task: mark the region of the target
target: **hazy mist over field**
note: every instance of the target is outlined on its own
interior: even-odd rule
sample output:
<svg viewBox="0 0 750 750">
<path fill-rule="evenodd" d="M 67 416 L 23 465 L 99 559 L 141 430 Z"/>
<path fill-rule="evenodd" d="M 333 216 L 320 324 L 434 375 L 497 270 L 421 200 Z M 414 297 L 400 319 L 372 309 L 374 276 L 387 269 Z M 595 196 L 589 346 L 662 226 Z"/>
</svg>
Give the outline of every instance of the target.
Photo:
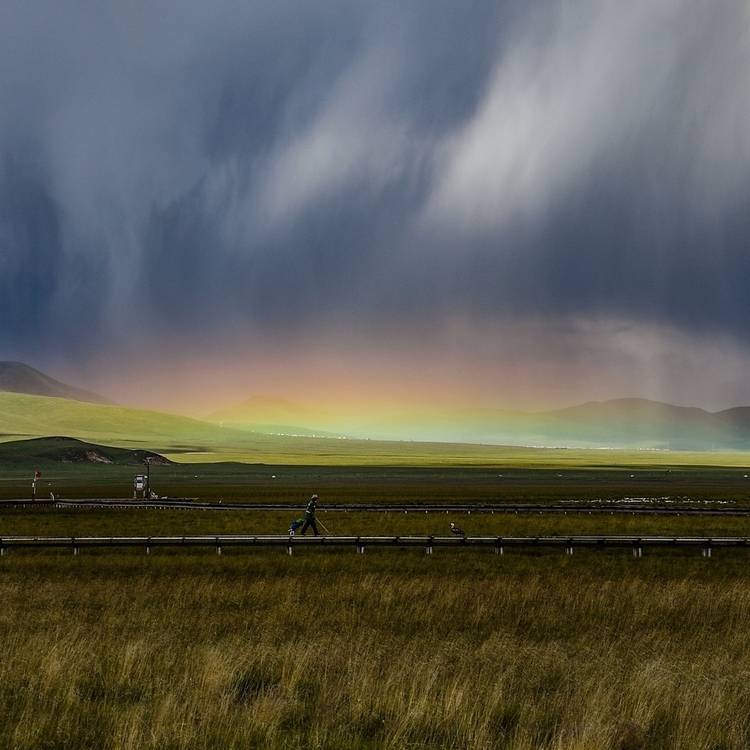
<svg viewBox="0 0 750 750">
<path fill-rule="evenodd" d="M 201 414 L 257 394 L 284 395 L 310 404 L 343 402 L 375 409 L 395 403 L 539 408 L 621 396 L 640 396 L 719 409 L 750 401 L 748 202 L 750 195 L 750 8 L 740 0 L 663 0 L 457 3 L 442 0 L 278 2 L 27 3 L 5 0 L 0 13 L 0 359 L 20 359 L 116 400 Z"/>
</svg>

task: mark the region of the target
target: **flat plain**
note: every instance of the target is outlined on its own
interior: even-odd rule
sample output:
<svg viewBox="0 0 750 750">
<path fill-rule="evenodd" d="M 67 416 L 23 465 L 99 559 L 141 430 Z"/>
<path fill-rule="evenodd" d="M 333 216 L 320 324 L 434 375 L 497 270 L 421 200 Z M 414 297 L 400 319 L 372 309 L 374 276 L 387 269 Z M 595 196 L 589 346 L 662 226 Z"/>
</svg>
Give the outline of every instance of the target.
<svg viewBox="0 0 750 750">
<path fill-rule="evenodd" d="M 283 550 L 153 550 L 85 550 L 81 552 L 13 550 L 0 559 L 0 620 L 4 657 L 0 665 L 0 746 L 28 750 L 39 748 L 150 748 L 504 748 L 508 750 L 739 750 L 750 746 L 750 552 L 719 549 L 707 560 L 695 550 L 657 550 L 635 560 L 627 550 L 580 550 L 571 558 L 556 550 L 510 551 L 501 557 L 485 551 L 369 549 L 361 556 L 350 550 L 303 549 L 288 557 Z M 176 464 L 151 467 L 153 485 L 160 493 L 234 502 L 282 502 L 291 506 L 282 511 L 119 510 L 0 507 L 0 535 L 283 534 L 310 492 L 321 494 L 320 518 L 334 535 L 445 534 L 452 519 L 472 535 L 616 534 L 701 536 L 750 535 L 750 519 L 727 516 L 575 515 L 395 512 L 326 512 L 325 502 L 620 502 L 630 497 L 657 504 L 683 503 L 713 510 L 746 505 L 748 481 L 741 466 L 668 464 L 585 466 L 301 466 L 250 464 Z M 63 497 L 127 497 L 138 466 L 43 464 L 41 484 Z M 3 465 L 1 491 L 4 498 L 28 495 L 31 463 Z"/>
</svg>

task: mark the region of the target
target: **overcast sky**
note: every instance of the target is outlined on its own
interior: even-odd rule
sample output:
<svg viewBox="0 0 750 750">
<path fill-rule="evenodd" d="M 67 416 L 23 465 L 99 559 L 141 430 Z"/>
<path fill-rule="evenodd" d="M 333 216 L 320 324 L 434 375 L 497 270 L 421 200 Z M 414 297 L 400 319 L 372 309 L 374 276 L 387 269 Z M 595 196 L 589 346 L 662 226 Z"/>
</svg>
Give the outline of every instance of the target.
<svg viewBox="0 0 750 750">
<path fill-rule="evenodd" d="M 130 400 L 190 402 L 210 377 L 226 398 L 271 391 L 314 397 L 347 386 L 350 392 L 422 393 L 496 405 L 565 403 L 621 395 L 639 395 L 718 407 L 750 400 L 750 7 L 744 0 L 575 0 L 499 2 L 440 0 L 273 2 L 131 0 L 126 3 L 0 0 L 0 359 L 20 359 Z"/>
</svg>

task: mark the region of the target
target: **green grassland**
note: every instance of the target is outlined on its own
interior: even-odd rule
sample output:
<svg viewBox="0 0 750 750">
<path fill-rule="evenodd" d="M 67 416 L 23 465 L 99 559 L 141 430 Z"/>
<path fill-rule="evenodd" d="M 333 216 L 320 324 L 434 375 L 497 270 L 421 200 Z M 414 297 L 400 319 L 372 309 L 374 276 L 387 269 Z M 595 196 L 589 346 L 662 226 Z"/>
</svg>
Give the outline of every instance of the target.
<svg viewBox="0 0 750 750">
<path fill-rule="evenodd" d="M 250 748 L 461 748 L 526 750 L 741 750 L 750 746 L 750 616 L 750 581 L 745 551 L 712 558 L 661 553 L 637 561 L 623 553 L 590 552 L 568 558 L 561 555 L 421 554 L 416 551 L 369 554 L 310 552 L 289 558 L 276 551 L 218 557 L 207 553 L 142 555 L 91 551 L 76 558 L 64 554 L 14 553 L 0 560 L 2 659 L 0 663 L 0 746 L 22 750 Z"/>
<path fill-rule="evenodd" d="M 704 500 L 726 500 L 745 504 L 750 498 L 750 481 L 742 469 L 703 467 L 685 467 L 668 471 L 662 468 L 543 469 L 523 468 L 445 467 L 308 466 L 217 463 L 213 464 L 178 464 L 151 467 L 152 487 L 161 495 L 233 502 L 277 502 L 300 503 L 313 492 L 320 494 L 323 502 L 546 502 L 641 497 Z M 41 499 L 51 492 L 60 498 L 132 496 L 133 476 L 144 471 L 143 465 L 114 465 L 52 462 L 26 463 L 0 463 L 0 499 L 29 497 L 32 473 L 37 468 L 43 472 L 36 491 Z"/>
<path fill-rule="evenodd" d="M 663 467 L 730 467 L 741 468 L 750 466 L 750 454 L 742 452 L 698 452 L 548 448 L 441 443 L 393 442 L 314 438 L 279 438 L 270 451 L 262 448 L 239 450 L 230 447 L 214 450 L 172 452 L 166 451 L 164 455 L 172 461 L 192 463 L 208 463 L 225 462 L 281 464 L 291 465 L 396 466 L 410 467 L 419 466 L 484 466 L 507 467 L 603 469 L 617 467 L 652 468 Z"/>
<path fill-rule="evenodd" d="M 284 436 L 266 434 L 221 426 L 170 414 L 54 398 L 0 392 L 0 440 L 64 435 L 114 447 L 148 449 L 164 454 L 171 460 L 190 464 L 228 462 L 277 465 L 442 467 L 447 466 L 476 466 L 581 469 L 684 467 L 747 467 L 750 463 L 748 453 L 599 450 L 539 448 L 463 444 L 404 442 Z"/>
<path fill-rule="evenodd" d="M 247 434 L 188 418 L 164 413 L 108 405 L 87 403 L 68 399 L 0 392 L 0 432 L 8 439 L 57 435 L 65 435 L 111 445 L 146 448 L 152 445 L 160 448 L 189 449 L 195 446 L 219 446 L 229 443 L 241 443 L 252 439 Z"/>
</svg>

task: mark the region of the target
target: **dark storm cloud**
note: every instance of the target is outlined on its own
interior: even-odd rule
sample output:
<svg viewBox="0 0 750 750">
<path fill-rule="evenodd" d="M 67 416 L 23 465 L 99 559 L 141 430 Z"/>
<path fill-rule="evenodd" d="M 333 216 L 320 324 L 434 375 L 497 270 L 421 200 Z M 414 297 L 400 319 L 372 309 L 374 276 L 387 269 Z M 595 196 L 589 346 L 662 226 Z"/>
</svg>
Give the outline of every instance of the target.
<svg viewBox="0 0 750 750">
<path fill-rule="evenodd" d="M 0 344 L 10 354 L 101 351 L 143 336 L 185 338 L 245 329 L 259 336 L 319 330 L 346 321 L 355 331 L 424 330 L 447 318 L 488 321 L 533 318 L 609 319 L 726 333 L 746 340 L 750 175 L 750 28 L 746 3 L 681 0 L 541 3 L 447 2 L 275 2 L 25 3 L 5 0 L 0 6 Z"/>
</svg>

